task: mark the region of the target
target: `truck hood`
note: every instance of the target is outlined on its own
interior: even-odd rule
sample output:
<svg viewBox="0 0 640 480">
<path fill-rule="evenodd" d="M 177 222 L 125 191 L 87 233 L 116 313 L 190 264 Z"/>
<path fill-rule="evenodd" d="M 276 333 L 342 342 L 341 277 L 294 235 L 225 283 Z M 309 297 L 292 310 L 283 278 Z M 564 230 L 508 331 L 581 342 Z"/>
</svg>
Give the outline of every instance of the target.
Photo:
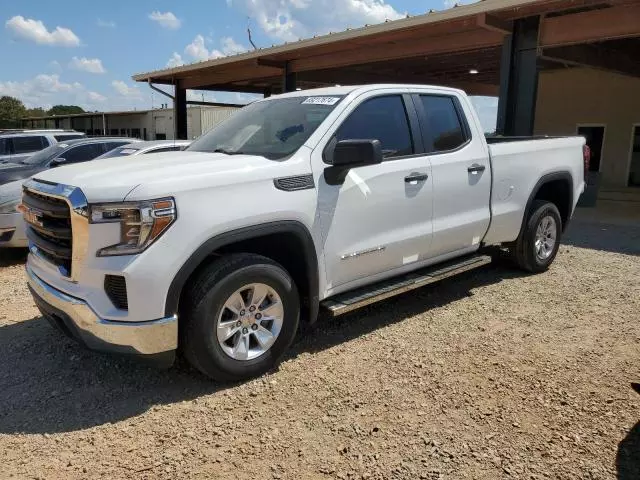
<svg viewBox="0 0 640 480">
<path fill-rule="evenodd" d="M 30 165 L 11 163 L 7 163 L 3 164 L 0 164 L 0 185 L 2 185 L 13 181 L 26 179 L 46 168 L 39 165 Z"/>
<path fill-rule="evenodd" d="M 94 160 L 89 162 L 50 169 L 35 176 L 35 179 L 78 187 L 83 191 L 89 202 L 118 201 L 156 198 L 175 194 L 181 191 L 213 187 L 277 177 L 286 162 L 288 166 L 287 171 L 291 170 L 292 160 L 303 168 L 303 161 L 290 159 L 285 162 L 267 159 L 261 156 L 245 155 L 229 155 L 218 153 L 180 151 L 145 155 L 129 156 Z M 307 161 L 306 170 L 310 168 Z"/>
</svg>

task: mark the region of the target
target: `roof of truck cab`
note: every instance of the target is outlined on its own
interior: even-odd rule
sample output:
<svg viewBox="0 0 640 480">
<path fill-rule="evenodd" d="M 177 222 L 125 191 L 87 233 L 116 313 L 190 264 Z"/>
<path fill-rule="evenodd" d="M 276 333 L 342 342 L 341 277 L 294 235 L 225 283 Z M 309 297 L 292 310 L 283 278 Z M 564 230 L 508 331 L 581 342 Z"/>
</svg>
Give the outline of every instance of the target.
<svg viewBox="0 0 640 480">
<path fill-rule="evenodd" d="M 354 93 L 361 93 L 373 90 L 386 89 L 414 89 L 416 90 L 433 89 L 452 92 L 460 92 L 459 89 L 435 85 L 407 84 L 368 84 L 366 85 L 338 86 L 302 90 L 275 95 L 266 99 L 271 99 L 297 97 L 330 96 L 345 96 Z"/>
</svg>

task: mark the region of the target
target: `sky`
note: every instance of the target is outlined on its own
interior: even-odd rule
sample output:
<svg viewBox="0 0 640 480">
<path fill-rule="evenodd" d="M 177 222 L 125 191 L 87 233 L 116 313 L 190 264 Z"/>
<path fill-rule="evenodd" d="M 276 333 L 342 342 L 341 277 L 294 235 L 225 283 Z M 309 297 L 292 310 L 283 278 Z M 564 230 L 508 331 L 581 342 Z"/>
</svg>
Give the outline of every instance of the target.
<svg viewBox="0 0 640 480">
<path fill-rule="evenodd" d="M 47 109 L 56 104 L 75 104 L 91 111 L 153 108 L 171 100 L 130 79 L 133 74 L 248 51 L 247 26 L 251 28 L 254 43 L 260 48 L 326 33 L 421 13 L 453 7 L 455 3 L 470 3 L 474 0 L 296 0 L 207 0 L 174 2 L 159 0 L 113 0 L 106 2 L 27 0 L 20 2 L 0 0 L 0 64 L 6 66 L 0 72 L 0 95 L 16 96 L 29 108 L 41 106 Z M 189 92 L 190 99 L 239 103 L 247 103 L 256 97 L 246 94 L 211 92 Z M 493 122 L 496 99 L 481 98 L 476 101 L 483 123 L 489 125 Z"/>
</svg>

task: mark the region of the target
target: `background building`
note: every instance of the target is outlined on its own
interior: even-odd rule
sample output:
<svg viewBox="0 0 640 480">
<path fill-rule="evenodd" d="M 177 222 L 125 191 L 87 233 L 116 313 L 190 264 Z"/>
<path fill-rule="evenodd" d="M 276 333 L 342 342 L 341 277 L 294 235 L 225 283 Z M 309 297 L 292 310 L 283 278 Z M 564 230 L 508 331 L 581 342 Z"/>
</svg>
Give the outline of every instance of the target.
<svg viewBox="0 0 640 480">
<path fill-rule="evenodd" d="M 57 128 L 70 129 L 96 136 L 123 136 L 140 138 L 146 140 L 176 139 L 174 124 L 174 109 L 164 108 L 163 109 L 110 112 L 90 112 L 79 114 L 22 118 L 22 124 L 23 128 Z M 242 106 L 191 106 L 187 108 L 187 138 L 192 139 L 198 137 L 228 117 Z"/>
</svg>

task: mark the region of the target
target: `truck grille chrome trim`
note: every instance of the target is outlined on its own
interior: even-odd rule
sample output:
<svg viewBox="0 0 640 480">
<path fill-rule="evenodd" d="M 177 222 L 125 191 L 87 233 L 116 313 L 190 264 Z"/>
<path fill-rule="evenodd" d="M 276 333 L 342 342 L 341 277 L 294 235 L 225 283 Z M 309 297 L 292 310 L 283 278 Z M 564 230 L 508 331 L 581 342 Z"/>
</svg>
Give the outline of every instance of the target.
<svg viewBox="0 0 640 480">
<path fill-rule="evenodd" d="M 55 266 L 62 275 L 72 281 L 77 282 L 87 253 L 88 237 L 88 206 L 86 198 L 82 191 L 76 187 L 48 182 L 36 179 L 30 179 L 23 186 L 23 201 L 22 208 L 24 219 L 27 225 L 27 235 L 31 252 Z"/>
</svg>

